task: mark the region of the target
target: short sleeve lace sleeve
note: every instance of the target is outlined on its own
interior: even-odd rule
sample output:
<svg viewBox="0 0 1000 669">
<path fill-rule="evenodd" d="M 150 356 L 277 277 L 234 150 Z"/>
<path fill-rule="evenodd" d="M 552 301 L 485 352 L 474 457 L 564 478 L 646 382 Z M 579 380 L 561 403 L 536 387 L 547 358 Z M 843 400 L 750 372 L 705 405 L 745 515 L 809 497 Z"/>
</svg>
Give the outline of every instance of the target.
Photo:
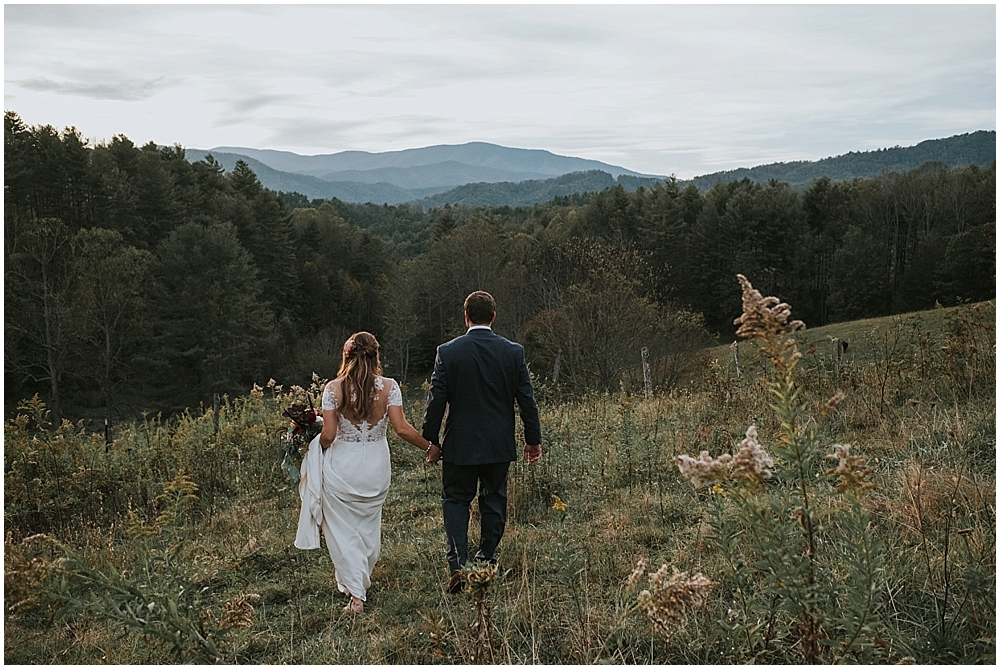
<svg viewBox="0 0 1000 669">
<path fill-rule="evenodd" d="M 333 386 L 333 382 L 329 382 L 326 386 L 323 393 L 322 402 L 322 410 L 335 410 L 338 408 L 336 396 Z"/>
<path fill-rule="evenodd" d="M 391 387 L 388 400 L 388 406 L 402 406 L 402 398 L 401 391 L 397 382 L 393 378 L 391 381 Z"/>
</svg>

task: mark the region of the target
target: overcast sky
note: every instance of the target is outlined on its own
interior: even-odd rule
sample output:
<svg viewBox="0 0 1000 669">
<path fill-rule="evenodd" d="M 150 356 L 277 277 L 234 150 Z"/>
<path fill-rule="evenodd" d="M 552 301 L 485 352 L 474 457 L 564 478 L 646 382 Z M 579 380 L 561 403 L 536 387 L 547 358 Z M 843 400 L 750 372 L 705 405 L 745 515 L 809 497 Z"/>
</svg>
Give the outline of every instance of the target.
<svg viewBox="0 0 1000 669">
<path fill-rule="evenodd" d="M 4 6 L 5 106 L 31 125 L 74 126 L 95 142 L 123 133 L 139 145 L 151 141 L 194 148 L 241 146 L 317 154 L 348 150 L 383 151 L 480 141 L 599 160 L 644 173 L 688 178 L 725 169 L 789 160 L 814 160 L 851 151 L 877 149 L 996 127 L 996 5 L 94 5 L 8 5 Z"/>
</svg>

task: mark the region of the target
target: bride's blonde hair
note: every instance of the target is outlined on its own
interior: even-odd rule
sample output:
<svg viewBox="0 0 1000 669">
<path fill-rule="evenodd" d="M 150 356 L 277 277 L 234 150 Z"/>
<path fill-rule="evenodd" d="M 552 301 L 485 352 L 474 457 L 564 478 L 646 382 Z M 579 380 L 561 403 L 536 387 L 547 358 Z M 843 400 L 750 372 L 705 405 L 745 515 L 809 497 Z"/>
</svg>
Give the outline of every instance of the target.
<svg viewBox="0 0 1000 669">
<path fill-rule="evenodd" d="M 382 374 L 379 352 L 379 343 L 372 334 L 363 331 L 354 334 L 344 343 L 342 362 L 337 377 L 341 379 L 342 403 L 341 413 L 346 417 L 361 420 L 369 418 L 373 408 L 375 391 L 375 378 Z"/>
</svg>

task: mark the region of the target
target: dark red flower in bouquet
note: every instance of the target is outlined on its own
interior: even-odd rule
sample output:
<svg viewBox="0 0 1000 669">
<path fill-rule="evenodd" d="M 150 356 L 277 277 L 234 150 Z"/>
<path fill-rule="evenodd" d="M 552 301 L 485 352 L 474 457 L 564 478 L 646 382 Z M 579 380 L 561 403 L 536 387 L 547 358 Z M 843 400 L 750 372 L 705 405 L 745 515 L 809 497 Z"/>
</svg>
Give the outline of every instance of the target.
<svg viewBox="0 0 1000 669">
<path fill-rule="evenodd" d="M 285 443 L 282 454 L 281 468 L 286 474 L 289 481 L 296 484 L 299 480 L 299 473 L 296 461 L 301 461 L 302 456 L 311 442 L 320 432 L 322 428 L 322 419 L 318 412 L 312 405 L 311 397 L 309 407 L 299 403 L 293 404 L 281 413 L 291 420 L 285 435 Z"/>
</svg>

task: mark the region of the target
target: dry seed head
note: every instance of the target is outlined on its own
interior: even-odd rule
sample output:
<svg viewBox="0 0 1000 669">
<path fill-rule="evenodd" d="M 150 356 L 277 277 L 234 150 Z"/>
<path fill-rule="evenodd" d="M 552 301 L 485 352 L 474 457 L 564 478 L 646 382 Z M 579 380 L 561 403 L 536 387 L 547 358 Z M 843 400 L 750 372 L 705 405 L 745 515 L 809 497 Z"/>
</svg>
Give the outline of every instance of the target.
<svg viewBox="0 0 1000 669">
<path fill-rule="evenodd" d="M 254 612 L 254 608 L 250 602 L 255 601 L 260 599 L 260 595 L 253 593 L 239 594 L 227 601 L 223 606 L 224 614 L 221 625 L 223 627 L 231 627 L 248 628 L 252 626 L 252 617 Z"/>
<path fill-rule="evenodd" d="M 647 566 L 646 562 L 642 557 L 637 562 L 636 566 L 626 580 L 626 585 L 628 589 L 634 588 L 638 581 L 645 572 Z"/>
<path fill-rule="evenodd" d="M 745 439 L 740 442 L 738 451 L 732 463 L 731 476 L 741 478 L 753 483 L 759 483 L 764 479 L 770 478 L 772 474 L 769 468 L 774 465 L 773 460 L 758 441 L 757 427 L 752 425 L 747 428 Z"/>
<path fill-rule="evenodd" d="M 834 452 L 825 458 L 839 461 L 837 467 L 827 470 L 827 474 L 839 476 L 839 482 L 836 488 L 837 492 L 842 493 L 849 491 L 862 492 L 874 488 L 874 484 L 863 479 L 874 469 L 864 464 L 868 459 L 864 456 L 854 456 L 850 454 L 850 444 L 833 444 Z"/>
<path fill-rule="evenodd" d="M 837 407 L 845 397 L 844 393 L 842 391 L 838 391 L 834 396 L 830 398 L 820 407 L 819 411 L 822 416 L 825 416 L 835 411 Z"/>
<path fill-rule="evenodd" d="M 737 277 L 742 287 L 742 298 L 743 312 L 740 317 L 734 320 L 734 324 L 740 325 L 736 335 L 748 338 L 755 338 L 786 334 L 805 328 L 805 324 L 799 320 L 789 320 L 791 313 L 791 307 L 787 303 L 783 303 L 773 296 L 765 297 L 757 290 L 752 285 L 744 275 L 738 273 Z"/>
<path fill-rule="evenodd" d="M 637 597 L 637 607 L 644 611 L 658 630 L 669 637 L 682 629 L 686 624 L 689 614 L 704 604 L 709 591 L 715 584 L 701 573 L 689 576 L 687 572 L 681 572 L 674 567 L 670 568 L 671 573 L 668 578 L 668 565 L 662 565 L 660 569 L 648 577 L 653 590 L 643 590 Z"/>
<path fill-rule="evenodd" d="M 675 460 L 682 476 L 689 479 L 696 488 L 718 480 L 724 480 L 728 475 L 728 464 L 731 459 L 730 454 L 725 454 L 713 459 L 707 451 L 702 451 L 697 460 L 685 454 L 677 456 Z"/>
</svg>

